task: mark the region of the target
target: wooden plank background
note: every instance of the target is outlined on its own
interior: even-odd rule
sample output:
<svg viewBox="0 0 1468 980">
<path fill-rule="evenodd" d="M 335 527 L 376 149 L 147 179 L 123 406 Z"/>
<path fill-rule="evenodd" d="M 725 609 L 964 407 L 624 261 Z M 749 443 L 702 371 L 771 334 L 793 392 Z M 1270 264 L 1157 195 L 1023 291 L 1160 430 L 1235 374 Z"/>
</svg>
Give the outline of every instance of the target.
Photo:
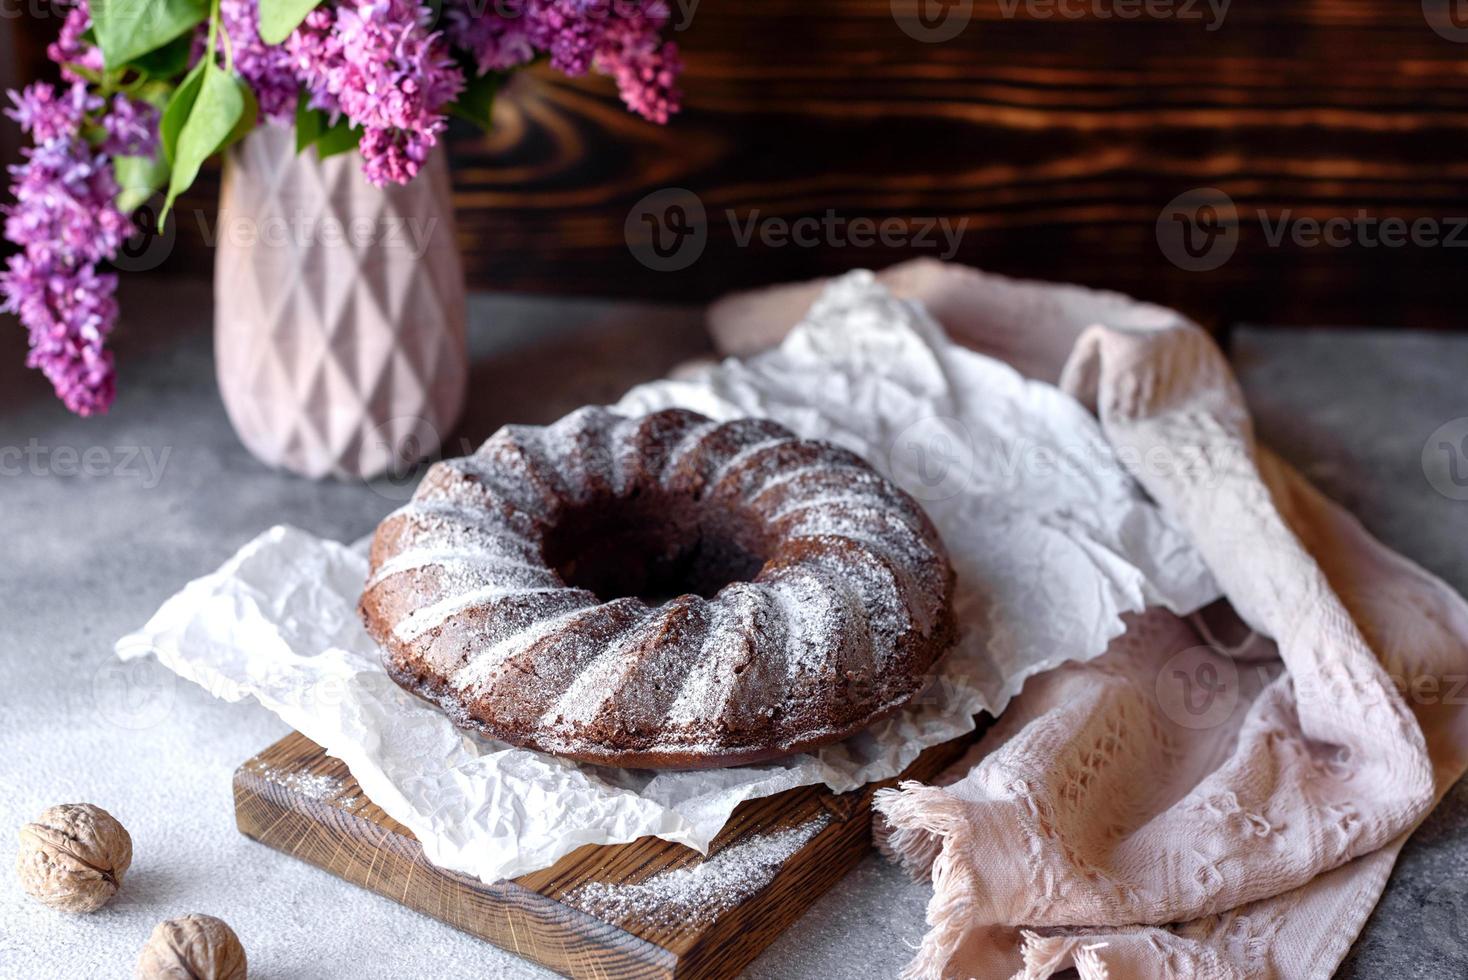
<svg viewBox="0 0 1468 980">
<path fill-rule="evenodd" d="M 18 60 L 19 47 L 16 41 L 15 18 L 0 18 L 0 92 L 20 84 L 22 77 Z M 15 162 L 21 137 L 18 127 L 7 118 L 0 126 L 0 173 L 4 173 L 4 167 Z"/>
<path fill-rule="evenodd" d="M 1416 0 L 1288 0 L 1228 3 L 1221 17 L 1202 0 L 1061 0 L 1069 17 L 1051 0 L 972 0 L 967 22 L 952 40 L 927 44 L 905 34 L 893 12 L 918 0 L 700 0 L 678 39 L 685 49 L 687 110 L 664 130 L 624 114 L 605 79 L 566 80 L 545 71 L 517 79 L 500 102 L 497 130 L 486 136 L 456 131 L 452 143 L 462 243 L 471 284 L 484 288 L 704 300 L 729 289 L 885 264 L 941 248 L 740 245 L 724 212 L 749 217 L 940 218 L 966 222 L 956 259 L 1006 273 L 1108 286 L 1180 307 L 1208 322 L 1329 323 L 1460 327 L 1468 228 L 1460 230 L 1462 247 L 1370 246 L 1352 234 L 1346 246 L 1270 244 L 1256 212 L 1279 218 L 1426 218 L 1443 224 L 1468 215 L 1468 22 L 1440 37 Z M 1164 256 L 1155 231 L 1160 213 L 1179 194 L 1201 186 L 1224 190 L 1242 214 L 1234 257 L 1214 271 L 1186 271 Z M 649 192 L 673 187 L 690 189 L 706 209 L 707 244 L 696 262 L 679 272 L 655 272 L 636 261 L 623 234 L 630 212 Z M 210 257 L 187 220 L 170 267 L 206 270 Z M 209 208 L 215 188 L 207 182 L 185 207 Z"/>
</svg>

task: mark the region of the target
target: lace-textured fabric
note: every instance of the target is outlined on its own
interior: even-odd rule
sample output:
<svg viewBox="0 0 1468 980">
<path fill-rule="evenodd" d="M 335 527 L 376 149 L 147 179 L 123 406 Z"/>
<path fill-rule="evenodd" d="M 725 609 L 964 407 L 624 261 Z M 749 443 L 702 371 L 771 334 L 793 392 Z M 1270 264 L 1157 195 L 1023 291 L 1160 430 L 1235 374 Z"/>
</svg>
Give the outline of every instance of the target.
<svg viewBox="0 0 1468 980">
<path fill-rule="evenodd" d="M 1332 975 L 1371 912 L 1406 836 L 1468 766 L 1468 711 L 1448 698 L 1404 699 L 1400 691 L 1462 675 L 1468 663 L 1468 605 L 1445 584 L 1375 542 L 1357 522 L 1254 441 L 1248 412 L 1224 357 L 1202 331 L 1175 314 L 1124 327 L 1077 325 L 1117 323 L 1117 297 L 1097 293 L 1092 317 L 1077 316 L 1077 290 L 1016 282 L 923 261 L 881 275 L 897 294 L 926 301 L 951 334 L 1061 385 L 1094 408 L 1120 459 L 1151 461 L 1133 474 L 1196 542 L 1231 603 L 1234 636 L 1254 629 L 1261 637 L 1225 645 L 1213 625 L 1157 609 L 1136 617 L 1104 656 L 1032 678 L 980 744 L 932 787 L 909 783 L 879 795 L 882 849 L 934 883 L 927 933 L 908 977 L 1040 980 L 1074 967 L 1083 979 L 1324 980 Z M 712 324 L 722 341 L 769 331 L 771 321 L 798 305 L 801 287 L 726 302 Z M 1075 345 L 1061 375 L 1055 352 Z"/>
</svg>

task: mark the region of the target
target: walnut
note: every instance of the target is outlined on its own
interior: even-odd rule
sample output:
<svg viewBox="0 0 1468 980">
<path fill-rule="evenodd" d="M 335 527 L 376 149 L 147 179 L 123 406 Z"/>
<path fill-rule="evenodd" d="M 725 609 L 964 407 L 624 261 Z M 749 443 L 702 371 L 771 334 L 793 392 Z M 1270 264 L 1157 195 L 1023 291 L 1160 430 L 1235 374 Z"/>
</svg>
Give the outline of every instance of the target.
<svg viewBox="0 0 1468 980">
<path fill-rule="evenodd" d="M 159 923 L 144 948 L 136 969 L 137 980 L 246 980 L 247 972 L 246 954 L 237 936 L 227 924 L 218 918 L 201 914 L 192 914 Z"/>
<path fill-rule="evenodd" d="M 28 894 L 50 907 L 68 912 L 83 913 L 95 911 L 107 903 L 119 889 L 132 858 L 131 838 L 125 828 L 105 810 L 90 804 L 64 804 L 46 809 L 34 823 L 24 825 L 19 831 L 20 845 L 16 866 L 21 885 Z"/>
</svg>

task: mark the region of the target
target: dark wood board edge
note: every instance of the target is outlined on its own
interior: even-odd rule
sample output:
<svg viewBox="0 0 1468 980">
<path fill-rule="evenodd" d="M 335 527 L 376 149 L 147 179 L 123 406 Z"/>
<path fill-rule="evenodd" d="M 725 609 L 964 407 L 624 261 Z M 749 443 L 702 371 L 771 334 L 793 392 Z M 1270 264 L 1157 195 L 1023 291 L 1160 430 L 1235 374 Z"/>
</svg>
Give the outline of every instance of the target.
<svg viewBox="0 0 1468 980">
<path fill-rule="evenodd" d="M 431 865 L 411 835 L 396 833 L 376 822 L 324 802 L 291 792 L 243 767 L 236 772 L 234 784 L 237 824 L 243 834 L 261 843 L 571 978 L 673 978 L 677 964 L 676 954 L 510 881 L 493 885 Z"/>
<path fill-rule="evenodd" d="M 711 848 L 711 855 L 749 836 L 825 819 L 830 822 L 784 862 L 768 883 L 710 922 L 696 929 L 664 929 L 644 923 L 622 925 L 606 922 L 561 899 L 587 880 L 640 882 L 658 873 L 702 861 L 691 849 L 647 838 L 627 845 L 583 847 L 548 869 L 495 885 L 432 866 L 411 833 L 365 798 L 344 764 L 298 733 L 292 733 L 243 765 L 234 776 L 237 824 L 244 835 L 569 977 L 721 979 L 735 976 L 871 850 L 871 801 L 877 790 L 905 779 L 929 780 L 966 750 L 976 733 L 926 750 L 900 777 L 838 796 L 820 787 L 803 787 L 741 805 Z M 335 788 L 318 796 L 307 790 L 313 778 Z"/>
</svg>

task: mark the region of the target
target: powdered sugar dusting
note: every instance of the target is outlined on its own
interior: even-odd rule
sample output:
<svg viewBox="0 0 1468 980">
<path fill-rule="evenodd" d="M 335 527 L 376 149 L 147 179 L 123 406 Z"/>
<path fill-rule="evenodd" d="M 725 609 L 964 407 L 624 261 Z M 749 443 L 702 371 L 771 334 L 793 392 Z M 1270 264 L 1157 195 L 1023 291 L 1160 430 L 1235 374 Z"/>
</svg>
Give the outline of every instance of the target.
<svg viewBox="0 0 1468 980">
<path fill-rule="evenodd" d="M 845 608 L 833 591 L 809 575 L 790 574 L 771 584 L 771 593 L 787 625 L 786 671 L 792 680 L 805 675 L 821 676 L 831 658 L 831 650 L 828 638 L 836 634 L 846 616 Z"/>
<path fill-rule="evenodd" d="M 587 882 L 566 895 L 563 902 L 611 923 L 634 919 L 667 929 L 709 924 L 771 884 L 783 865 L 832 822 L 829 815 L 824 814 L 800 826 L 768 834 L 754 834 L 695 865 L 661 872 L 641 883 Z"/>
<path fill-rule="evenodd" d="M 586 607 L 572 610 L 544 620 L 525 630 L 498 643 L 481 647 L 452 675 L 451 683 L 454 688 L 468 692 L 477 692 L 490 680 L 509 657 L 543 639 L 557 629 L 570 627 L 576 620 L 593 612 L 595 607 Z"/>
<path fill-rule="evenodd" d="M 581 671 L 572 683 L 545 713 L 542 723 L 548 726 L 559 722 L 591 721 L 608 700 L 615 696 L 628 680 L 627 676 L 638 664 L 629 654 L 628 646 L 636 640 L 638 633 L 633 631 L 612 642 Z"/>
<path fill-rule="evenodd" d="M 533 584 L 548 584 L 545 567 L 482 551 L 469 551 L 431 548 L 404 551 L 380 565 L 367 585 L 368 589 L 394 575 L 434 566 L 459 577 L 455 584 L 460 587 L 475 587 L 479 584 L 497 583 L 503 589 L 529 586 Z"/>
<path fill-rule="evenodd" d="M 342 791 L 344 784 L 340 778 L 334 776 L 278 767 L 261 763 L 252 763 L 251 770 L 264 780 L 282 787 L 294 793 L 316 800 L 327 800 L 336 796 Z"/>
<path fill-rule="evenodd" d="M 472 725 L 477 696 L 509 736 L 530 737 L 545 750 L 599 756 L 611 747 L 589 738 L 614 741 L 619 718 L 637 717 L 665 751 L 715 755 L 731 746 L 747 749 L 753 732 L 771 746 L 802 742 L 822 732 L 839 716 L 853 721 L 851 693 L 823 683 L 859 672 L 877 682 L 869 693 L 874 711 L 910 685 L 897 655 L 916 624 L 926 636 L 950 586 L 942 550 L 916 504 L 842 448 L 799 438 L 767 420 L 745 419 L 718 424 L 686 412 L 633 419 L 587 407 L 546 428 L 508 426 L 490 439 L 471 461 L 454 461 L 426 482 L 379 543 L 383 548 L 368 588 L 412 588 L 410 609 L 377 633 L 401 645 L 391 651 L 407 677 L 440 676 L 428 646 L 452 623 L 452 642 L 467 651 L 446 682 L 463 699 L 447 706 Z M 734 582 L 707 601 L 707 614 L 690 621 L 672 606 L 631 600 L 608 616 L 587 592 L 585 605 L 567 612 L 564 595 L 573 591 L 544 557 L 561 516 L 586 503 L 647 493 L 715 509 L 711 527 L 735 514 L 760 526 L 773 556 L 753 581 Z M 843 699 L 823 709 L 822 696 Z"/>
<path fill-rule="evenodd" d="M 394 627 L 393 633 L 400 641 L 409 642 L 441 626 L 452 616 L 485 602 L 510 597 L 564 592 L 564 586 L 549 586 L 537 588 L 508 588 L 497 585 L 489 585 L 468 590 L 415 610 Z"/>
</svg>

